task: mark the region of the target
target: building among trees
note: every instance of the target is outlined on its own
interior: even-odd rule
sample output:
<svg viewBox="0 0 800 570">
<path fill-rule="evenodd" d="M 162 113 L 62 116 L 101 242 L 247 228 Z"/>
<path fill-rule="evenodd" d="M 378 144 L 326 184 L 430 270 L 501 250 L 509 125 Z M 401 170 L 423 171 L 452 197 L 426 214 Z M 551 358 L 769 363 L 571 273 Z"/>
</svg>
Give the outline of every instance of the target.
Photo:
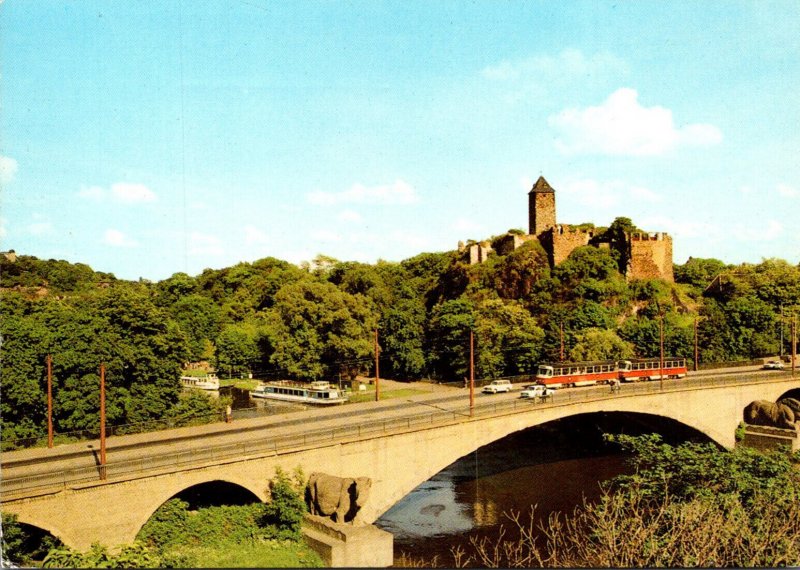
<svg viewBox="0 0 800 570">
<path fill-rule="evenodd" d="M 555 191 L 541 175 L 529 192 L 529 204 L 528 209 L 529 227 L 528 234 L 510 232 L 491 242 L 482 242 L 465 246 L 459 243 L 459 250 L 468 255 L 470 265 L 486 261 L 488 253 L 495 252 L 500 255 L 505 255 L 515 250 L 527 241 L 537 240 L 545 250 L 551 267 L 561 264 L 577 247 L 590 246 L 614 249 L 618 255 L 620 273 L 624 274 L 628 280 L 652 278 L 659 278 L 673 283 L 672 239 L 666 232 L 648 233 L 637 229 L 628 218 L 619 218 L 608 228 L 596 228 L 590 224 L 578 226 L 557 223 Z"/>
</svg>

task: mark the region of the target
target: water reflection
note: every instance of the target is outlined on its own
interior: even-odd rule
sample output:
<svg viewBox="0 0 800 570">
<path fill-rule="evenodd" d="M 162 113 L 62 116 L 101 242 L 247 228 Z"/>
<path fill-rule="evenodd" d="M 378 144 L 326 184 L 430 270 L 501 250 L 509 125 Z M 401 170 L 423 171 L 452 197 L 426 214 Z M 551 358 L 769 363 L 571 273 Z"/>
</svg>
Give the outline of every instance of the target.
<svg viewBox="0 0 800 570">
<path fill-rule="evenodd" d="M 553 512 L 570 512 L 585 499 L 594 500 L 600 496 L 600 482 L 627 471 L 628 467 L 622 455 L 607 456 L 572 459 L 519 467 L 475 478 L 466 478 L 458 473 L 464 469 L 459 463 L 473 463 L 473 456 L 463 459 L 438 474 L 412 491 L 409 495 L 382 516 L 375 524 L 395 536 L 396 563 L 404 553 L 430 561 L 436 556 L 446 565 L 451 547 L 468 545 L 468 536 L 477 533 L 491 535 L 509 523 L 506 513 L 516 512 L 529 513 L 532 505 L 536 505 L 535 521 L 544 521 Z"/>
<path fill-rule="evenodd" d="M 527 516 L 535 504 L 534 527 L 555 512 L 570 513 L 585 500 L 596 500 L 601 494 L 601 483 L 631 469 L 626 459 L 616 446 L 604 440 L 603 433 L 627 433 L 633 435 L 656 432 L 663 434 L 667 442 L 708 441 L 702 434 L 671 420 L 646 415 L 611 412 L 575 416 L 516 433 L 462 458 L 416 488 L 375 522 L 395 537 L 395 564 L 400 564 L 404 555 L 430 563 L 436 558 L 439 565 L 452 565 L 451 548 L 460 547 L 470 552 L 469 536 L 496 536 L 502 524 L 509 530 L 507 514 L 513 511 Z"/>
</svg>

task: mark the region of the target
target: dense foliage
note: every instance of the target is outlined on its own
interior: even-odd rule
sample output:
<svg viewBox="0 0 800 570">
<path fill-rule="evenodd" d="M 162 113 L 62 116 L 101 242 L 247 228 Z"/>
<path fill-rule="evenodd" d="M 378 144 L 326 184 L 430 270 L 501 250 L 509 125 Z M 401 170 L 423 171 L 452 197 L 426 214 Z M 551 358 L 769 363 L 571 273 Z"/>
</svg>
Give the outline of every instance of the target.
<svg viewBox="0 0 800 570">
<path fill-rule="evenodd" d="M 379 336 L 381 376 L 409 380 L 426 377 L 457 383 L 467 374 L 470 330 L 474 333 L 478 379 L 529 373 L 540 361 L 614 358 L 658 355 L 662 318 L 666 353 L 693 359 L 696 321 L 700 364 L 750 359 L 790 351 L 789 317 L 800 309 L 800 267 L 775 259 L 732 267 L 714 259 L 691 259 L 675 268 L 675 283 L 653 280 L 627 281 L 620 271 L 626 252 L 620 236 L 635 227 L 628 218 L 619 218 L 608 229 L 596 229 L 612 248 L 580 247 L 551 271 L 541 245 L 530 241 L 508 255 L 491 254 L 485 263 L 471 266 L 460 252 L 424 253 L 398 263 L 341 262 L 323 255 L 299 267 L 272 257 L 217 270 L 207 269 L 195 277 L 180 272 L 158 283 L 124 281 L 82 265 L 21 255 L 13 262 L 0 257 L 3 398 L 0 402 L 3 444 L 22 438 L 41 437 L 46 431 L 45 356 L 53 356 L 56 433 L 97 429 L 99 364 L 106 363 L 109 424 L 120 425 L 187 415 L 194 404 L 207 411 L 201 401 L 181 402 L 178 377 L 185 362 L 208 361 L 222 376 L 344 380 L 373 372 L 375 329 Z"/>
</svg>

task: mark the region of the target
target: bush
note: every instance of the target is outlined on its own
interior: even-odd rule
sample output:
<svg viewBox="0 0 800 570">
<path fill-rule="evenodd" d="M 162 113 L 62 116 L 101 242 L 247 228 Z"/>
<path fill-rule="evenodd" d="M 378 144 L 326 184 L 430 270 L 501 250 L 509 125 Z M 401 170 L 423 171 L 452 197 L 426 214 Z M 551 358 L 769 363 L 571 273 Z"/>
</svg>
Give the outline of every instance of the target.
<svg viewBox="0 0 800 570">
<path fill-rule="evenodd" d="M 264 505 L 262 514 L 259 520 L 259 525 L 266 529 L 270 537 L 275 538 L 299 540 L 301 536 L 301 525 L 304 515 L 307 511 L 307 507 L 303 498 L 304 477 L 302 471 L 298 469 L 296 473 L 294 482 L 278 467 L 275 477 L 270 483 L 271 501 Z"/>
</svg>

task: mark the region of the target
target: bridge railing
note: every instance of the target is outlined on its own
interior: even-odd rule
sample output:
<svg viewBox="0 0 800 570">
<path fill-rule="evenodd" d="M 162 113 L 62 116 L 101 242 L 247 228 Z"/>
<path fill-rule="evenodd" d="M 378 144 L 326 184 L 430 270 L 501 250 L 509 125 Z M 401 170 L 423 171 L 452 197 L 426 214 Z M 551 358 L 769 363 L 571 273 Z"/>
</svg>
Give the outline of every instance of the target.
<svg viewBox="0 0 800 570">
<path fill-rule="evenodd" d="M 451 424 L 469 419 L 469 408 L 466 404 L 453 410 L 439 409 L 393 418 L 378 419 L 335 428 L 319 428 L 303 432 L 277 436 L 264 431 L 264 437 L 244 442 L 188 449 L 167 454 L 122 461 L 111 461 L 106 466 L 107 478 L 113 480 L 156 471 L 190 465 L 236 460 L 250 456 L 316 446 L 383 435 L 427 427 Z M 662 392 L 667 393 L 681 390 L 719 387 L 741 382 L 770 382 L 783 375 L 740 374 L 735 377 L 693 378 L 624 384 L 618 392 L 611 392 L 608 387 L 582 388 L 558 391 L 545 401 L 519 398 L 505 399 L 489 396 L 481 398 L 474 407 L 473 417 L 483 417 L 527 411 L 532 409 Z M 98 480 L 100 466 L 92 466 L 39 475 L 15 477 L 6 470 L 1 486 L 3 495 L 27 493 L 44 488 L 62 487 Z"/>
</svg>

